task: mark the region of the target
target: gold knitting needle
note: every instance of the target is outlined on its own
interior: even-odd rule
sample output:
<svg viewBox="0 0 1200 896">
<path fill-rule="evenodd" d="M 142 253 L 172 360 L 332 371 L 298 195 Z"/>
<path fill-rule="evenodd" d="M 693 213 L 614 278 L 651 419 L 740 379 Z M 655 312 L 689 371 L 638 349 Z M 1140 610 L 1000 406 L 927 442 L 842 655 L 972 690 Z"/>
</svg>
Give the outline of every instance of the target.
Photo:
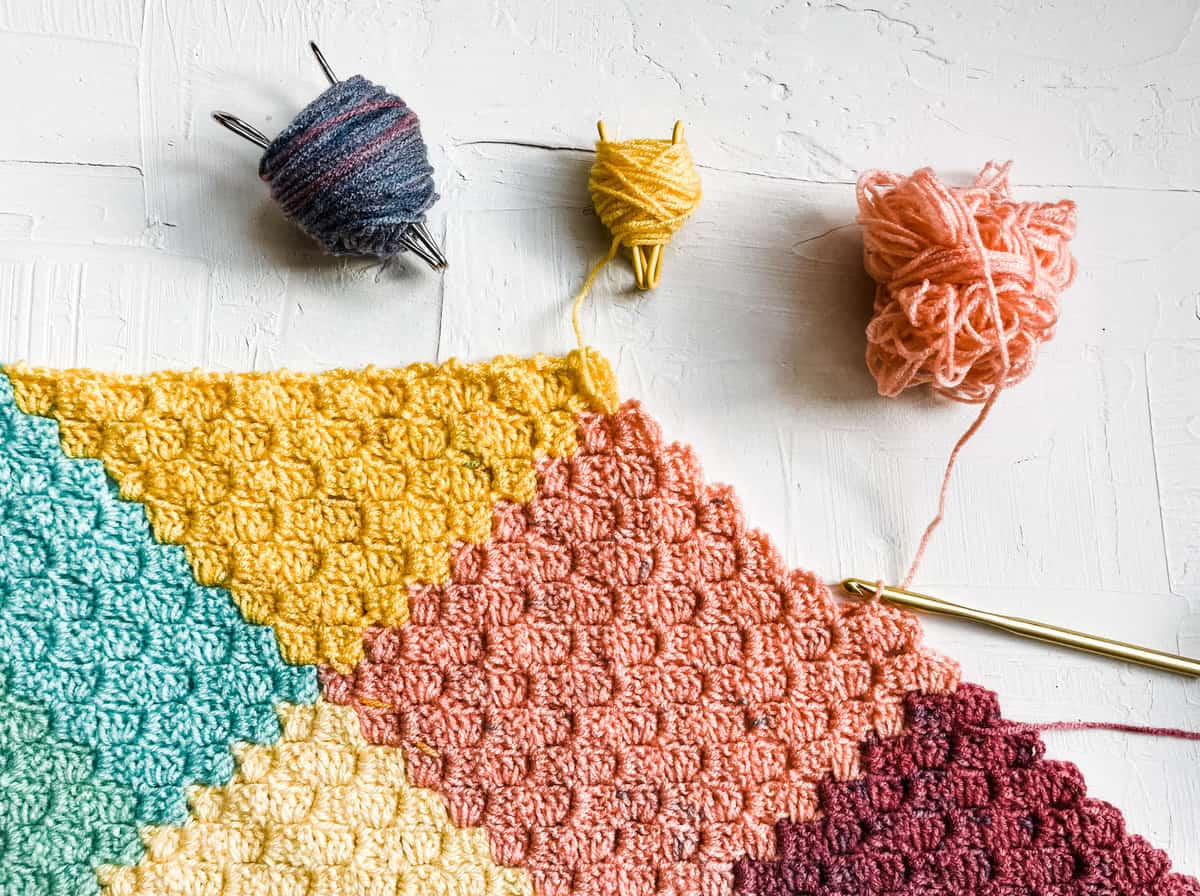
<svg viewBox="0 0 1200 896">
<path fill-rule="evenodd" d="M 656 288 L 661 278 L 661 262 L 663 245 L 659 244 L 652 247 L 649 262 L 647 266 L 647 278 L 648 288 Z M 674 125 L 672 137 L 672 144 L 678 144 L 682 138 L 683 132 L 683 124 L 681 120 L 677 120 Z"/>
<path fill-rule="evenodd" d="M 1160 651 L 1094 635 L 1086 634 L 1036 621 L 984 611 L 952 603 L 929 595 L 885 586 L 880 591 L 880 598 L 888 603 L 906 608 L 970 621 L 990 626 L 1015 635 L 1142 665 L 1160 670 L 1193 677 L 1200 676 L 1200 660 Z M 859 578 L 847 578 L 839 584 L 851 596 L 863 598 L 874 596 L 877 585 Z"/>
<path fill-rule="evenodd" d="M 631 246 L 631 253 L 635 276 L 635 282 L 640 289 L 646 289 L 645 272 L 645 263 L 640 246 Z M 597 127 L 600 141 L 605 143 L 610 142 L 606 126 L 603 120 L 598 120 Z"/>
<path fill-rule="evenodd" d="M 270 144 L 270 140 L 260 131 L 252 125 L 229 113 L 218 111 L 213 111 L 212 118 L 227 129 L 261 148 L 266 149 Z"/>
</svg>

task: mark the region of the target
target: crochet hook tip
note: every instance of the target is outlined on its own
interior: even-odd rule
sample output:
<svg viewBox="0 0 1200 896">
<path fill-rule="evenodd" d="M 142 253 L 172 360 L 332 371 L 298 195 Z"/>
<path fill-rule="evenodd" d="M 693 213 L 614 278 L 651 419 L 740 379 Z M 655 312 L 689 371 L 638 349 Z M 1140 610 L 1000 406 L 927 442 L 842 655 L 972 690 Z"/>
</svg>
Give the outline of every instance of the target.
<svg viewBox="0 0 1200 896">
<path fill-rule="evenodd" d="M 974 608 L 906 589 L 874 584 L 863 579 L 851 577 L 839 583 L 841 588 L 854 597 L 866 598 L 878 594 L 881 600 L 892 605 L 981 624 L 1018 636 L 1186 676 L 1200 677 L 1200 660 L 1073 630 L 1037 621 Z"/>
<path fill-rule="evenodd" d="M 844 579 L 839 583 L 839 587 L 849 594 L 855 597 L 866 597 L 873 593 L 874 589 L 871 585 L 864 580 L 851 577 Z"/>
</svg>

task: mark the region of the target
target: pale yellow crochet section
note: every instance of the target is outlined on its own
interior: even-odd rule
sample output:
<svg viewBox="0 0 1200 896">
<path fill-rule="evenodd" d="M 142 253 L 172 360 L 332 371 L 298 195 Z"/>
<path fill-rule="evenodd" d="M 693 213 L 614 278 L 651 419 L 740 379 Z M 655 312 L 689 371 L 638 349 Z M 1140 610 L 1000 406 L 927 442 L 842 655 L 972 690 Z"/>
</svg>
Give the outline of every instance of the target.
<svg viewBox="0 0 1200 896">
<path fill-rule="evenodd" d="M 100 873 L 106 896 L 531 896 L 532 888 L 525 870 L 500 866 L 490 860 L 486 834 L 480 829 L 460 829 L 452 824 L 437 793 L 408 785 L 402 750 L 364 743 L 353 710 L 321 702 L 310 706 L 280 705 L 284 739 L 271 746 L 241 747 L 238 770 L 229 786 L 193 788 L 191 818 L 181 826 L 145 829 L 146 854 L 135 867 L 104 867 Z"/>
<path fill-rule="evenodd" d="M 229 588 L 247 621 L 274 626 L 284 659 L 293 664 L 329 664 L 348 671 L 362 655 L 362 629 L 371 624 L 394 625 L 408 620 L 407 591 L 411 583 L 441 583 L 448 578 L 450 547 L 455 541 L 482 542 L 488 538 L 496 501 L 526 502 L 535 495 L 537 458 L 567 456 L 575 450 L 576 415 L 584 411 L 615 407 L 615 386 L 608 363 L 591 351 L 585 376 L 578 351 L 564 357 L 499 358 L 483 363 L 416 364 L 402 368 L 349 371 L 242 373 L 167 372 L 144 375 L 109 375 L 92 371 L 7 367 L 21 410 L 57 419 L 67 455 L 102 459 L 126 499 L 144 502 L 157 539 L 184 545 L 199 583 Z"/>
</svg>

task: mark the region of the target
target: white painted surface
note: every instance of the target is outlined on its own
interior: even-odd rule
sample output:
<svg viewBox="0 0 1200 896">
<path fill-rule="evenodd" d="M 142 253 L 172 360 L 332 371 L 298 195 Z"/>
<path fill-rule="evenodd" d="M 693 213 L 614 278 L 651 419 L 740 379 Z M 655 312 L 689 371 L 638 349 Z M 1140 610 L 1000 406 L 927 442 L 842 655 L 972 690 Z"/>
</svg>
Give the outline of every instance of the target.
<svg viewBox="0 0 1200 896">
<path fill-rule="evenodd" d="M 596 117 L 604 116 L 619 136 L 666 134 L 683 117 L 707 192 L 702 208 L 668 250 L 662 288 L 636 295 L 624 260 L 603 275 L 584 315 L 589 337 L 617 363 L 623 395 L 641 397 L 672 437 L 694 442 L 710 476 L 736 485 L 751 521 L 772 533 L 790 561 L 825 574 L 897 577 L 929 512 L 945 452 L 974 411 L 921 396 L 879 399 L 861 361 L 871 288 L 861 269 L 851 181 L 865 167 L 913 168 L 927 163 L 960 178 L 990 158 L 1014 158 L 1018 193 L 1078 202 L 1080 278 L 1065 297 L 1062 325 L 1031 380 L 1004 396 L 982 436 L 971 445 L 919 583 L 931 592 L 1200 656 L 1200 44 L 1196 0 L 918 3 L 689 3 L 548 3 L 541 0 L 389 4 L 350 0 L 0 0 L 0 359 L 127 370 L 201 366 L 222 369 L 378 364 L 571 348 L 566 304 L 607 239 L 590 211 L 585 184 Z M 453 262 L 445 277 L 401 264 L 379 278 L 367 263 L 327 260 L 276 215 L 255 175 L 256 152 L 209 121 L 212 108 L 233 110 L 274 134 L 324 84 L 304 41 L 316 36 L 339 73 L 362 72 L 405 96 L 422 115 L 444 197 L 431 219 Z M 1200 728 L 1200 685 L 944 623 L 928 623 L 930 641 L 962 660 L 966 677 L 998 689 L 1009 716 L 1030 721 L 1078 718 Z M 1180 869 L 1200 874 L 1200 744 L 1101 733 L 1047 735 L 1051 753 L 1080 763 L 1095 794 L 1119 804 L 1133 829 L 1169 851 Z"/>
</svg>

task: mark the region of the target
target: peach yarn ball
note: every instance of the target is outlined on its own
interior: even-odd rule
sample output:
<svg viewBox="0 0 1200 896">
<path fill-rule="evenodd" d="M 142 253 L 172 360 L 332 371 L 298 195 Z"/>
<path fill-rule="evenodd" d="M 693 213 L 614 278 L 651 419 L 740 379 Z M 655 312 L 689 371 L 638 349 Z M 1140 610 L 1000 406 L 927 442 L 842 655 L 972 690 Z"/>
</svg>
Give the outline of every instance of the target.
<svg viewBox="0 0 1200 896">
<path fill-rule="evenodd" d="M 873 316 L 867 328 L 867 363 L 881 394 L 892 398 L 907 388 L 929 382 L 939 394 L 963 402 L 985 402 L 995 391 L 1023 380 L 1034 367 L 1039 345 L 1052 337 L 1058 317 L 1060 292 L 1071 283 L 1077 266 L 1067 247 L 1076 230 L 1076 207 L 1069 199 L 1053 203 L 1014 201 L 1009 194 L 1008 164 L 987 163 L 971 187 L 948 187 L 927 167 L 907 176 L 881 171 L 864 172 L 856 185 L 860 224 L 864 227 L 864 264 L 877 285 Z"/>
</svg>

